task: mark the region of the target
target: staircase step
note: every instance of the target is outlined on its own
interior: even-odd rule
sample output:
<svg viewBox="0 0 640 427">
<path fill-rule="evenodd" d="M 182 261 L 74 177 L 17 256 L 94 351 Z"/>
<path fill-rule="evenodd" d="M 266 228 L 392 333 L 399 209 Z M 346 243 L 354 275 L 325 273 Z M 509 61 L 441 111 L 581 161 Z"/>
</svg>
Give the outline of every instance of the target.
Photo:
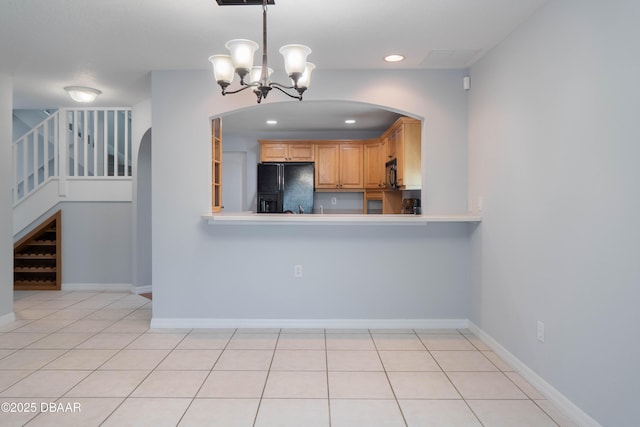
<svg viewBox="0 0 640 427">
<path fill-rule="evenodd" d="M 22 254 L 18 254 L 14 255 L 14 259 L 56 259 L 58 255 L 54 254 L 30 253 L 20 253 Z"/>
</svg>

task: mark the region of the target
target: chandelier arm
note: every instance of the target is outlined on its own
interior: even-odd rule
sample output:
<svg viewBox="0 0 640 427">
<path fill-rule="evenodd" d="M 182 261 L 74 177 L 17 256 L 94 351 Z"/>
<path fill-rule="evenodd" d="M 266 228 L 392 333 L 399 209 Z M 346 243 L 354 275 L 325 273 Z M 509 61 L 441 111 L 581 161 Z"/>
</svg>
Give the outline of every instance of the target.
<svg viewBox="0 0 640 427">
<path fill-rule="evenodd" d="M 269 86 L 276 89 L 280 91 L 289 97 L 297 99 L 301 101 L 302 100 L 302 96 L 301 92 L 298 96 L 293 95 L 289 93 L 285 90 L 282 88 L 290 89 L 294 87 L 289 87 L 281 85 L 277 83 L 271 82 Z"/>
<path fill-rule="evenodd" d="M 225 89 L 223 89 L 222 94 L 224 95 L 229 94 L 233 94 L 238 93 L 252 87 L 256 87 L 258 85 L 256 84 L 250 84 L 248 85 L 244 85 L 239 89 L 232 91 L 227 91 L 225 87 Z"/>
<path fill-rule="evenodd" d="M 305 92 L 307 88 L 305 87 L 299 87 L 296 85 L 290 86 L 286 86 L 276 82 L 272 82 L 268 84 L 272 87 L 274 87 L 279 86 L 280 88 L 287 89 L 295 89 L 299 94 L 301 99 L 303 93 Z"/>
<path fill-rule="evenodd" d="M 287 89 L 298 89 L 294 86 L 287 86 L 283 84 L 276 82 L 271 82 L 270 81 L 269 86 L 278 88 Z"/>
</svg>

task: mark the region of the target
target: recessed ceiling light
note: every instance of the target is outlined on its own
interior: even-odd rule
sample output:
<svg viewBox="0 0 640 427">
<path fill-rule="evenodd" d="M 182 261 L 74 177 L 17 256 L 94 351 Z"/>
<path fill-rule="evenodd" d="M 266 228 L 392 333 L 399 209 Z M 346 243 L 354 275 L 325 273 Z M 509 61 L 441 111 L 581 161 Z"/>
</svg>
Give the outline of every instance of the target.
<svg viewBox="0 0 640 427">
<path fill-rule="evenodd" d="M 354 119 L 346 119 L 345 122 L 347 124 L 355 124 L 356 122 L 356 120 Z"/>
<path fill-rule="evenodd" d="M 276 125 L 278 123 L 277 120 L 267 120 L 266 123 L 270 125 Z"/>
<path fill-rule="evenodd" d="M 397 62 L 402 61 L 406 58 L 402 55 L 398 54 L 393 54 L 385 57 L 384 60 L 387 62 Z"/>
</svg>

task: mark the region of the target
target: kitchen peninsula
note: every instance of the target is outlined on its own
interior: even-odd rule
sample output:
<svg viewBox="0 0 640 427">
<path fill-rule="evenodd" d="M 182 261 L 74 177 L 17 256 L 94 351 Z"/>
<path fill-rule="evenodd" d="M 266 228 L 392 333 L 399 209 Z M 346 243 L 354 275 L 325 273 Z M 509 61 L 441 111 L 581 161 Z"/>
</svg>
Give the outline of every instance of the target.
<svg viewBox="0 0 640 427">
<path fill-rule="evenodd" d="M 371 225 L 382 226 L 386 225 L 423 226 L 432 223 L 479 223 L 482 219 L 480 215 L 476 214 L 442 215 L 401 215 L 397 214 L 385 215 L 361 215 L 357 214 L 347 215 L 305 215 L 271 214 L 267 215 L 248 212 L 240 213 L 205 215 L 201 218 L 211 225 L 264 225 L 268 224 L 281 225 Z"/>
<path fill-rule="evenodd" d="M 421 190 L 422 186 L 421 145 L 422 124 L 420 120 L 401 116 L 378 137 L 366 139 L 258 139 L 259 165 L 298 166 L 312 164 L 314 168 L 308 180 L 313 181 L 312 190 L 315 200 L 313 209 L 288 208 L 287 214 L 281 209 L 272 211 L 261 208 L 259 191 L 257 209 L 265 213 L 212 210 L 212 214 L 206 214 L 201 217 L 210 225 L 239 225 L 243 224 L 264 225 L 372 225 L 379 226 L 402 225 L 421 226 L 435 222 L 443 223 L 480 222 L 479 214 L 423 215 L 420 209 Z M 212 128 L 212 184 L 214 200 L 220 204 L 221 130 L 220 119 L 215 119 Z M 350 201 L 347 209 L 331 209 L 335 198 L 346 198 Z M 418 210 L 406 209 L 404 201 L 417 201 Z"/>
</svg>

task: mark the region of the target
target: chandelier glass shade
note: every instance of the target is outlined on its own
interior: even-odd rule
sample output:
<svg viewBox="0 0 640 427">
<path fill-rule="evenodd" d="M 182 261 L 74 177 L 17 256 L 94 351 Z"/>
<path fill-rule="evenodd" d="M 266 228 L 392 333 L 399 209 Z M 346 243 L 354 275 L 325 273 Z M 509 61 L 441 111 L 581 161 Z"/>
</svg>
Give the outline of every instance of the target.
<svg viewBox="0 0 640 427">
<path fill-rule="evenodd" d="M 307 58 L 311 51 L 309 47 L 298 44 L 292 44 L 281 47 L 279 51 L 283 55 L 286 74 L 290 79 L 290 84 L 286 85 L 271 81 L 272 69 L 268 67 L 267 50 L 267 0 L 263 0 L 263 33 L 262 66 L 253 66 L 253 58 L 260 45 L 250 40 L 242 39 L 229 40 L 224 46 L 229 50 L 229 55 L 213 55 L 208 58 L 213 67 L 214 78 L 221 88 L 223 95 L 237 93 L 251 88 L 256 95 L 258 104 L 267 96 L 270 91 L 274 88 L 295 99 L 302 100 L 303 94 L 310 84 L 311 74 L 315 68 L 314 64 L 307 62 Z M 240 88 L 236 90 L 227 90 L 233 82 L 236 73 L 240 79 Z"/>
</svg>

